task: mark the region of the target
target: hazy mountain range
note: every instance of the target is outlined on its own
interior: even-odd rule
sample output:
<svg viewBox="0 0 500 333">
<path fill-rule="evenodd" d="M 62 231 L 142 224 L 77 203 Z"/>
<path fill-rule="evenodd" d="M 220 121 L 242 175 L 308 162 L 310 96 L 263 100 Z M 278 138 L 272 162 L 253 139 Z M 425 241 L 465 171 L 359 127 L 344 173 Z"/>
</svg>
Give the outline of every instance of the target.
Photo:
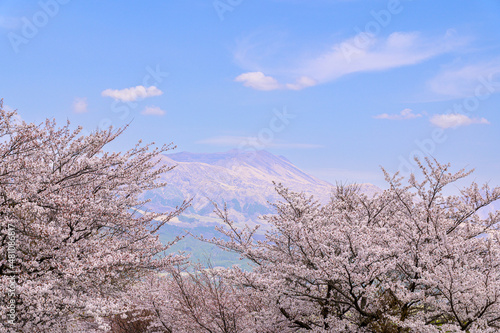
<svg viewBox="0 0 500 333">
<path fill-rule="evenodd" d="M 280 199 L 274 189 L 273 182 L 280 183 L 294 191 L 306 193 L 323 202 L 329 200 L 334 185 L 303 172 L 284 157 L 274 155 L 266 151 L 253 152 L 236 150 L 226 152 L 218 153 L 192 153 L 184 152 L 159 156 L 162 164 L 176 167 L 162 176 L 161 181 L 168 183 L 165 187 L 145 193 L 145 197 L 150 199 L 149 208 L 159 211 L 170 212 L 185 199 L 192 198 L 192 205 L 180 217 L 172 219 L 170 223 L 162 228 L 160 236 L 163 242 L 172 240 L 176 235 L 184 234 L 188 231 L 195 235 L 203 235 L 209 238 L 220 235 L 213 228 L 222 221 L 213 213 L 212 201 L 220 204 L 227 203 L 230 217 L 240 226 L 244 224 L 253 225 L 257 223 L 262 224 L 258 232 L 262 235 L 268 226 L 260 223 L 259 216 L 264 214 L 275 213 L 269 203 Z M 225 252 L 212 245 L 199 241 L 192 237 L 187 237 L 171 249 L 172 252 L 183 251 L 191 255 L 192 260 L 206 263 L 209 259 L 214 266 L 230 266 L 241 261 L 236 254 Z M 363 192 L 370 195 L 381 190 L 372 184 L 359 184 Z M 493 204 L 483 209 L 482 216 L 486 214 L 499 208 Z"/>
<path fill-rule="evenodd" d="M 162 163 L 176 167 L 164 175 L 161 180 L 166 182 L 168 186 L 147 193 L 146 197 L 151 199 L 150 207 L 158 211 L 167 211 L 174 208 L 187 198 L 193 198 L 192 205 L 187 211 L 178 218 L 172 219 L 172 224 L 186 228 L 205 226 L 212 226 L 219 223 L 219 219 L 214 215 L 211 200 L 219 204 L 226 203 L 231 217 L 238 224 L 253 224 L 259 222 L 258 216 L 274 212 L 268 202 L 274 202 L 280 198 L 275 191 L 273 182 L 280 183 L 294 191 L 301 192 L 311 195 L 323 202 L 329 199 L 334 185 L 303 172 L 282 156 L 276 156 L 266 151 L 250 151 L 232 150 L 224 153 L 192 153 L 184 152 L 173 154 L 161 155 Z M 371 194 L 381 189 L 370 184 L 360 184 L 363 192 Z"/>
</svg>

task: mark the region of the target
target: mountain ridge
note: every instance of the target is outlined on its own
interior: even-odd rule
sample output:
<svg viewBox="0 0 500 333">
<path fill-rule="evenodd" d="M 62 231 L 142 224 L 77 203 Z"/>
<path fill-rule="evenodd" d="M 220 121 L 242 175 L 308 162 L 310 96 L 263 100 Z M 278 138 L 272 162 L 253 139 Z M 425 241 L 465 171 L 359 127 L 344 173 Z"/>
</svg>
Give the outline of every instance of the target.
<svg viewBox="0 0 500 333">
<path fill-rule="evenodd" d="M 183 152 L 161 155 L 159 163 L 175 167 L 167 173 L 161 176 L 161 181 L 167 183 L 166 187 L 148 192 L 144 197 L 152 200 L 148 207 L 159 211 L 168 211 L 174 208 L 187 198 L 193 198 L 192 206 L 184 213 L 170 222 L 174 224 L 188 228 L 203 226 L 212 226 L 218 224 L 218 220 L 213 211 L 212 201 L 220 204 L 227 203 L 230 217 L 234 219 L 237 225 L 250 224 L 248 225 L 262 224 L 258 216 L 274 212 L 269 204 L 280 199 L 275 191 L 273 182 L 280 183 L 294 191 L 312 195 L 318 200 L 322 202 L 329 200 L 334 185 L 306 173 L 298 168 L 285 158 L 263 150 L 259 151 L 243 151 L 234 149 L 226 152 L 210 153 L 197 153 Z M 381 190 L 372 184 L 360 184 L 362 191 L 370 195 Z"/>
</svg>

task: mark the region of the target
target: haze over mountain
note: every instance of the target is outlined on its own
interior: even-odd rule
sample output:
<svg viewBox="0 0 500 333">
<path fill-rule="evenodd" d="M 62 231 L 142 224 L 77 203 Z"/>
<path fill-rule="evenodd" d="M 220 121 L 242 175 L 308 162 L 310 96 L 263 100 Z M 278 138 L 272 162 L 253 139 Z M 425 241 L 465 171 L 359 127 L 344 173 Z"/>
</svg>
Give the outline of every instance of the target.
<svg viewBox="0 0 500 333">
<path fill-rule="evenodd" d="M 273 182 L 281 183 L 292 190 L 312 195 L 323 203 L 329 200 L 334 185 L 303 172 L 284 157 L 274 155 L 266 151 L 250 151 L 232 150 L 227 152 L 215 153 L 192 153 L 184 152 L 160 156 L 161 163 L 176 167 L 162 176 L 161 181 L 166 182 L 167 186 L 146 193 L 144 197 L 152 199 L 148 207 L 158 211 L 171 211 L 185 199 L 193 198 L 192 206 L 179 217 L 173 219 L 162 228 L 160 237 L 163 242 L 170 242 L 178 235 L 183 235 L 187 229 L 194 235 L 203 235 L 208 238 L 222 236 L 215 231 L 214 226 L 222 224 L 220 220 L 213 212 L 212 200 L 218 204 L 227 203 L 230 218 L 234 220 L 238 226 L 261 224 L 257 237 L 261 237 L 269 226 L 262 224 L 258 216 L 274 212 L 269 203 L 281 200 L 275 191 Z M 192 260 L 206 264 L 209 260 L 213 265 L 228 267 L 234 264 L 241 264 L 238 255 L 221 250 L 215 246 L 198 240 L 192 237 L 187 237 L 171 248 L 170 252 L 183 251 L 191 256 Z M 362 192 L 371 195 L 381 190 L 377 187 L 370 184 L 360 184 Z M 483 209 L 482 216 L 497 209 L 493 204 Z"/>
<path fill-rule="evenodd" d="M 274 155 L 266 151 L 253 151 L 232 150 L 221 153 L 193 153 L 183 152 L 161 156 L 162 162 L 168 165 L 177 165 L 174 169 L 164 175 L 161 180 L 167 182 L 168 186 L 147 193 L 146 197 L 151 199 L 150 207 L 160 211 L 170 210 L 187 198 L 193 198 L 192 206 L 181 216 L 171 222 L 176 225 L 189 228 L 214 225 L 220 222 L 213 212 L 212 200 L 218 204 L 227 203 L 230 215 L 237 224 L 247 223 L 252 225 L 259 222 L 258 216 L 273 212 L 268 202 L 274 202 L 280 198 L 275 191 L 273 182 L 280 183 L 296 192 L 303 192 L 314 197 L 323 202 L 329 199 L 334 185 L 307 174 L 296 167 L 284 157 Z M 362 191 L 371 195 L 380 189 L 372 184 L 361 184 Z"/>
</svg>

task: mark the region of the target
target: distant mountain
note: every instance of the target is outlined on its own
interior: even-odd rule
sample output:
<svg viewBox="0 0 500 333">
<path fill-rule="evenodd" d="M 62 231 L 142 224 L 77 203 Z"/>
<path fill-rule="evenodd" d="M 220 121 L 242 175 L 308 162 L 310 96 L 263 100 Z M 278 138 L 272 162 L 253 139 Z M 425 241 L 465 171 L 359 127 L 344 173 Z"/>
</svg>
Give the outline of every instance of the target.
<svg viewBox="0 0 500 333">
<path fill-rule="evenodd" d="M 193 198 L 192 206 L 183 214 L 162 228 L 160 238 L 164 243 L 187 230 L 196 235 L 203 235 L 209 238 L 216 236 L 221 237 L 212 227 L 221 223 L 213 212 L 212 200 L 219 204 L 227 203 L 230 217 L 239 225 L 247 224 L 252 225 L 260 222 L 259 215 L 274 213 L 268 202 L 274 202 L 280 199 L 274 190 L 273 181 L 280 183 L 294 191 L 306 193 L 325 203 L 328 200 L 335 186 L 300 170 L 284 157 L 274 155 L 266 151 L 253 152 L 232 150 L 224 153 L 200 154 L 184 152 L 159 156 L 162 164 L 176 167 L 162 176 L 161 180 L 167 183 L 166 187 L 145 193 L 145 197 L 151 199 L 150 208 L 160 211 L 171 211 L 185 199 Z M 223 251 L 210 244 L 204 243 L 192 237 L 187 237 L 172 248 L 170 252 L 183 251 L 191 255 L 192 260 L 206 264 L 208 258 L 216 266 L 229 266 L 243 263 L 236 254 Z M 360 184 L 362 192 L 370 195 L 380 191 L 379 187 L 369 184 Z M 482 209 L 481 214 L 484 218 L 489 212 L 496 211 L 500 203 L 495 203 Z M 267 225 L 261 225 L 260 234 L 267 229 Z"/>
<path fill-rule="evenodd" d="M 328 200 L 334 185 L 307 174 L 296 167 L 284 157 L 274 155 L 266 151 L 259 151 L 253 152 L 237 150 L 232 150 L 224 153 L 192 153 L 184 152 L 160 156 L 162 163 L 176 167 L 164 175 L 161 180 L 167 183 L 166 187 L 149 192 L 144 196 L 151 199 L 150 207 L 158 211 L 166 211 L 170 210 L 187 198 L 193 198 L 192 206 L 181 216 L 171 221 L 174 225 L 185 228 L 216 225 L 220 222 L 213 212 L 213 206 L 210 199 L 219 204 L 226 203 L 231 217 L 238 224 L 252 224 L 259 223 L 258 216 L 273 212 L 268 202 L 274 202 L 280 199 L 274 189 L 273 182 L 281 183 L 292 190 L 312 195 L 319 200 L 324 202 Z M 370 194 L 380 191 L 376 186 L 369 184 L 360 184 L 363 192 Z"/>
</svg>

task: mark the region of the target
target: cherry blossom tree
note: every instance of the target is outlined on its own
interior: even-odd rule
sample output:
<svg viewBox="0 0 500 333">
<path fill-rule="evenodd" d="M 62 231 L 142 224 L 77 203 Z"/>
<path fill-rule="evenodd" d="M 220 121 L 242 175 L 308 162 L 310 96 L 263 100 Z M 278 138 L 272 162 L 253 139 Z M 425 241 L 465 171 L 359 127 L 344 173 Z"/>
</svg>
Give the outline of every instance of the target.
<svg viewBox="0 0 500 333">
<path fill-rule="evenodd" d="M 220 273 L 226 280 L 267 300 L 275 309 L 264 308 L 269 329 L 284 320 L 288 323 L 282 332 L 500 332 L 500 235 L 498 226 L 500 212 L 486 213 L 483 208 L 500 198 L 500 188 L 480 187 L 475 183 L 461 190 L 458 195 L 445 195 L 445 190 L 472 172 L 462 170 L 451 174 L 449 166 L 427 158 L 424 164 L 419 161 L 422 181 L 412 174 L 403 186 L 404 178 L 384 172 L 390 188 L 372 197 L 362 194 L 356 186 L 339 186 L 328 204 L 323 205 L 302 194 L 292 192 L 278 184 L 276 188 L 283 200 L 273 205 L 278 213 L 263 218 L 274 227 L 263 242 L 253 238 L 257 229 L 238 229 L 228 216 L 224 208 L 215 208 L 226 225 L 218 229 L 228 238 L 208 240 L 226 249 L 237 252 L 254 264 L 253 270 L 245 271 L 236 267 Z"/>
<path fill-rule="evenodd" d="M 40 125 L 24 123 L 15 113 L 3 110 L 0 103 L 0 279 L 2 285 L 0 332 L 102 332 L 112 328 L 117 331 L 250 333 L 255 332 L 405 332 L 498 332 L 500 328 L 500 212 L 487 212 L 486 207 L 500 198 L 500 189 L 474 183 L 451 196 L 446 190 L 469 175 L 471 171 L 450 172 L 450 165 L 427 159 L 420 165 L 420 175 L 412 175 L 407 179 L 385 172 L 388 189 L 370 197 L 361 193 L 357 187 L 339 185 L 328 204 L 321 204 L 312 198 L 275 185 L 283 201 L 273 204 L 277 214 L 265 216 L 264 221 L 272 226 L 264 241 L 255 239 L 256 228 L 237 228 L 224 207 L 215 209 L 226 226 L 218 228 L 225 238 L 208 240 L 223 248 L 239 253 L 253 264 L 252 271 L 238 268 L 219 269 L 185 266 L 183 257 L 163 254 L 170 244 L 162 245 L 156 236 L 160 227 L 187 207 L 187 201 L 170 213 L 148 211 L 140 194 L 165 185 L 157 182 L 159 176 L 172 168 L 161 164 L 156 156 L 172 148 L 168 145 L 156 149 L 140 143 L 125 153 L 106 152 L 105 146 L 121 135 L 124 129 L 100 131 L 81 136 L 81 129 L 71 130 L 69 124 L 59 128 L 52 120 Z"/>
<path fill-rule="evenodd" d="M 130 294 L 134 297 L 131 301 L 137 307 L 136 312 L 129 317 L 129 322 L 133 323 L 138 320 L 150 322 L 148 329 L 142 332 L 171 332 L 188 333 L 192 332 L 225 333 L 255 332 L 258 319 L 251 316 L 267 306 L 268 299 L 254 293 L 253 291 L 239 288 L 224 278 L 220 273 L 220 269 L 204 268 L 198 265 L 190 265 L 186 266 L 173 266 L 160 276 L 151 276 L 141 285 L 135 285 L 136 290 Z M 269 332 L 280 332 L 277 328 Z"/>
<path fill-rule="evenodd" d="M 88 135 L 81 135 L 81 128 L 72 131 L 68 125 L 59 128 L 53 120 L 40 125 L 28 124 L 18 119 L 16 113 L 3 110 L 0 103 L 0 253 L 0 278 L 2 289 L 0 300 L 0 332 L 89 332 L 107 330 L 106 317 L 129 310 L 128 305 L 123 302 L 123 294 L 138 281 L 178 263 L 183 257 L 162 254 L 170 244 L 161 245 L 156 231 L 171 218 L 187 207 L 187 201 L 170 213 L 148 211 L 140 197 L 141 193 L 165 185 L 157 182 L 157 178 L 172 167 L 158 164 L 157 155 L 173 148 L 169 145 L 157 148 L 139 143 L 125 153 L 106 152 L 105 147 L 122 133 L 124 129 L 96 131 Z"/>
</svg>

